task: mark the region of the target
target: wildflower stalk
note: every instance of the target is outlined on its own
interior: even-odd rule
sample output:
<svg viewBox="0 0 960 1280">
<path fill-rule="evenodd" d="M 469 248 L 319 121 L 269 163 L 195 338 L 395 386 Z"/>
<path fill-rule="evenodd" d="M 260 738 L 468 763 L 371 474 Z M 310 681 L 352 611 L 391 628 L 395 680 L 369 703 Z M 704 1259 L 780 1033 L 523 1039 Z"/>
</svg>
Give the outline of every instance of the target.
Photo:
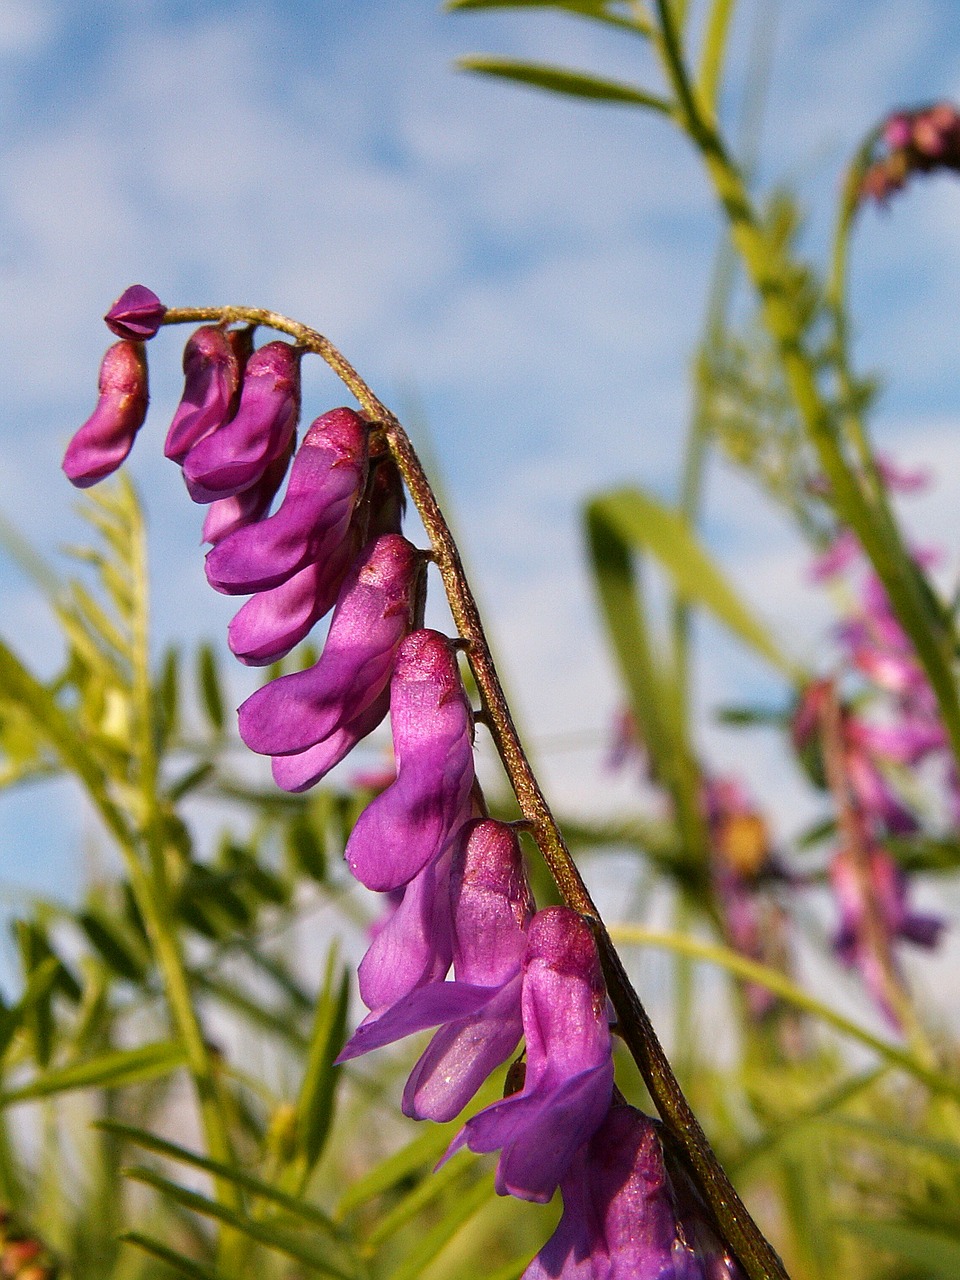
<svg viewBox="0 0 960 1280">
<path fill-rule="evenodd" d="M 655 0 L 659 25 L 654 42 L 676 97 L 677 117 L 701 154 L 713 187 L 730 225 L 731 237 L 760 298 L 762 317 L 778 351 L 793 402 L 830 485 L 839 519 L 855 532 L 878 575 L 930 681 L 955 755 L 960 762 L 960 702 L 952 669 L 952 640 L 944 618 L 910 557 L 890 512 L 872 489 L 870 474 L 862 481 L 844 455 L 831 419 L 831 412 L 819 387 L 811 355 L 805 348 L 798 316 L 790 303 L 781 270 L 771 253 L 740 171 L 732 159 L 708 109 L 692 83 L 682 53 L 678 32 L 668 0 Z"/>
<path fill-rule="evenodd" d="M 750 1216 L 712 1150 L 679 1085 L 643 1005 L 628 978 L 608 932 L 585 885 L 534 774 L 516 730 L 483 629 L 481 618 L 455 543 L 421 463 L 403 427 L 329 340 L 313 329 L 271 311 L 242 307 L 169 309 L 163 323 L 243 323 L 273 328 L 292 337 L 301 347 L 319 355 L 353 393 L 369 419 L 380 430 L 400 470 L 430 540 L 432 553 L 443 581 L 450 609 L 480 694 L 482 718 L 490 732 L 522 814 L 567 906 L 578 912 L 594 931 L 611 1001 L 617 1013 L 619 1033 L 627 1045 L 673 1141 L 683 1155 L 726 1240 L 751 1280 L 788 1280 L 781 1261 Z"/>
<path fill-rule="evenodd" d="M 884 1000 L 904 1031 L 914 1052 L 929 1065 L 934 1065 L 935 1059 L 928 1046 L 908 992 L 895 963 L 889 935 L 881 917 L 879 904 L 871 875 L 864 826 L 854 802 L 844 762 L 842 713 L 835 686 L 831 684 L 820 713 L 820 730 L 826 778 L 837 809 L 837 818 L 844 845 L 852 864 L 863 909 L 863 921 L 866 945 L 874 957 L 879 969 Z"/>
</svg>

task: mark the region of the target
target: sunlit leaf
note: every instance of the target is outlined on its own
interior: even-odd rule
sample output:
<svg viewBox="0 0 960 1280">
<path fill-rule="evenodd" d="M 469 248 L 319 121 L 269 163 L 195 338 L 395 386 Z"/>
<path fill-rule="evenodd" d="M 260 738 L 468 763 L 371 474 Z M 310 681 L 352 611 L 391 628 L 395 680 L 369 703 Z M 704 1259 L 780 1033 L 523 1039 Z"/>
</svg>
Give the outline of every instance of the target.
<svg viewBox="0 0 960 1280">
<path fill-rule="evenodd" d="M 88 1088 L 116 1088 L 167 1075 L 182 1065 L 185 1059 L 184 1049 L 178 1044 L 170 1042 L 158 1042 L 127 1050 L 116 1050 L 86 1061 L 59 1068 L 49 1069 L 29 1083 L 0 1093 L 0 1107 Z"/>
<path fill-rule="evenodd" d="M 457 60 L 457 66 L 462 69 L 557 93 L 611 104 L 647 107 L 669 115 L 673 108 L 667 101 L 636 86 L 626 83 L 597 77 L 586 72 L 505 58 L 483 55 L 471 55 Z"/>
<path fill-rule="evenodd" d="M 925 1227 L 903 1222 L 877 1222 L 861 1219 L 837 1221 L 838 1227 L 867 1241 L 879 1250 L 894 1254 L 926 1276 L 940 1277 L 944 1280 L 955 1280 L 960 1274 L 960 1239 Z"/>
</svg>

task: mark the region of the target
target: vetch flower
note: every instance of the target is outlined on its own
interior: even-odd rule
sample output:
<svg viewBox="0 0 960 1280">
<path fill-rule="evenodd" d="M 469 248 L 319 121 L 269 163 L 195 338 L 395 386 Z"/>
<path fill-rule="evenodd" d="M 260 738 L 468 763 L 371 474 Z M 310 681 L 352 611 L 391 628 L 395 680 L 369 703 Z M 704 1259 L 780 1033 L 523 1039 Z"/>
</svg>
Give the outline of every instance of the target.
<svg viewBox="0 0 960 1280">
<path fill-rule="evenodd" d="M 245 526 L 217 543 L 206 558 L 206 576 L 213 587 L 228 594 L 245 594 L 278 586 L 310 563 L 324 563 L 345 539 L 355 507 L 364 490 L 368 466 L 367 425 L 354 411 L 344 408 L 328 412 L 312 424 L 294 458 L 287 490 L 277 512 L 266 520 Z"/>
<path fill-rule="evenodd" d="M 469 823 L 457 842 L 450 879 L 454 980 L 421 984 L 405 998 L 366 1018 L 337 1059 L 342 1062 L 432 1026 L 441 1026 L 415 1066 L 404 1090 L 403 1111 L 413 1118 L 446 1121 L 458 1114 L 492 1071 L 514 1052 L 522 1033 L 520 1006 L 522 962 L 526 947 L 526 931 L 534 911 L 516 834 L 508 825 L 488 818 Z M 370 951 L 378 948 L 380 935 L 394 923 L 396 912 L 376 937 Z"/>
<path fill-rule="evenodd" d="M 288 755 L 314 746 L 359 717 L 380 698 L 389 685 L 398 647 L 412 626 L 424 559 L 402 535 L 386 534 L 369 545 L 344 583 L 321 656 L 312 667 L 276 678 L 253 694 L 239 708 L 239 733 L 248 747 L 261 754 Z"/>
<path fill-rule="evenodd" d="M 556 1231 L 523 1274 L 522 1280 L 743 1280 L 742 1270 L 707 1229 L 705 1219 L 678 1194 L 667 1168 L 657 1123 L 641 1112 L 620 1102 L 614 1104 L 593 1137 L 577 1154 L 561 1183 L 564 1211 Z"/>
<path fill-rule="evenodd" d="M 230 334 L 215 326 L 204 326 L 193 333 L 186 343 L 183 354 L 184 390 L 167 435 L 164 450 L 165 456 L 182 465 L 189 451 L 228 421 L 234 412 L 245 364 L 250 352 L 243 350 L 243 343 L 250 344 L 249 329 Z"/>
<path fill-rule="evenodd" d="M 243 378 L 239 408 L 230 420 L 193 445 L 183 459 L 184 474 L 191 497 L 197 502 L 206 503 L 241 492 L 257 482 L 272 461 L 283 454 L 294 434 L 300 406 L 300 350 L 288 343 L 274 340 L 255 351 L 247 363 Z"/>
<path fill-rule="evenodd" d="M 613 1083 L 611 1039 L 606 1010 L 606 992 L 593 935 L 584 920 L 568 907 L 549 907 L 539 912 L 530 924 L 523 970 L 521 1005 L 526 1049 L 525 1079 L 522 1090 L 472 1116 L 450 1146 L 446 1159 L 464 1144 L 477 1153 L 502 1149 L 496 1173 L 496 1192 L 546 1204 L 568 1170 L 577 1151 L 595 1133 L 610 1107 Z"/>
<path fill-rule="evenodd" d="M 69 480 L 79 488 L 89 487 L 115 471 L 129 454 L 135 437 L 145 419 L 148 405 L 148 383 L 146 358 L 142 343 L 121 341 L 108 348 L 102 360 L 99 376 L 99 399 L 94 413 L 77 431 L 67 447 L 62 466 Z"/>
<path fill-rule="evenodd" d="M 355 746 L 378 727 L 390 709 L 390 690 L 384 690 L 380 697 L 353 720 L 343 724 L 320 742 L 297 753 L 272 757 L 272 775 L 278 786 L 289 792 L 301 792 L 310 788 L 346 757 Z"/>
<path fill-rule="evenodd" d="M 293 453 L 295 441 L 292 437 L 288 449 L 270 464 L 260 479 L 248 489 L 230 497 L 215 500 L 208 506 L 202 529 L 201 541 L 216 544 L 237 530 L 262 519 L 268 514 L 274 498 L 282 485 Z"/>
<path fill-rule="evenodd" d="M 421 628 L 406 638 L 398 650 L 391 688 L 391 721 L 397 769 L 396 781 L 371 802 L 359 818 L 344 852 L 353 875 L 369 888 L 385 892 L 406 883 L 448 846 L 470 815 L 470 795 L 474 780 L 472 737 L 472 713 L 462 684 L 453 643 L 436 631 Z"/>
<path fill-rule="evenodd" d="M 166 313 L 166 308 L 148 287 L 141 285 L 134 285 L 127 288 L 113 304 L 104 317 L 106 324 L 117 337 L 134 342 L 145 341 L 153 337 L 161 326 Z"/>
</svg>

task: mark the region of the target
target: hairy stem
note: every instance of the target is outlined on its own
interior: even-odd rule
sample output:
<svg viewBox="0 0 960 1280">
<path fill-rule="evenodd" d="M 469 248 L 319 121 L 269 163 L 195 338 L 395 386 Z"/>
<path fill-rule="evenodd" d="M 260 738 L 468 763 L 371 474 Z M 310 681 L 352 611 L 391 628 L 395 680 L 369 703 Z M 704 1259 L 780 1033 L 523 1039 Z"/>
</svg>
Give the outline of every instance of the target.
<svg viewBox="0 0 960 1280">
<path fill-rule="evenodd" d="M 460 555 L 417 454 L 401 424 L 381 402 L 332 343 L 317 331 L 271 311 L 239 307 L 170 309 L 164 323 L 244 323 L 267 326 L 291 336 L 301 346 L 321 356 L 355 396 L 366 414 L 383 432 L 420 515 L 447 594 L 449 605 L 477 684 L 485 719 L 522 813 L 567 906 L 581 914 L 594 931 L 610 997 L 618 1017 L 618 1031 L 631 1052 L 676 1148 L 683 1156 L 726 1241 L 751 1280 L 788 1280 L 782 1263 L 749 1214 L 711 1148 L 678 1083 L 644 1007 L 629 980 L 609 934 L 586 887 L 524 752 L 500 683 L 472 591 L 464 574 Z"/>
</svg>

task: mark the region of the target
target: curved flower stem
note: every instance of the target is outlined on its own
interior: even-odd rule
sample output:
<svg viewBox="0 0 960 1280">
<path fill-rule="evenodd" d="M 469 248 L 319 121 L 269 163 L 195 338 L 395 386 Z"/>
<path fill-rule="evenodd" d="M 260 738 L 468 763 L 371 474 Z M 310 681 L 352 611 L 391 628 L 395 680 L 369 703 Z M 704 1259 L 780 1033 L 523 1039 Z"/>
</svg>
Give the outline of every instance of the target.
<svg viewBox="0 0 960 1280">
<path fill-rule="evenodd" d="M 629 1049 L 669 1133 L 684 1156 L 697 1185 L 724 1236 L 750 1280 L 788 1280 L 782 1262 L 754 1222 L 712 1150 L 681 1089 L 643 1005 L 627 977 L 624 967 L 547 803 L 521 744 L 493 660 L 474 597 L 464 573 L 459 552 L 422 466 L 405 430 L 329 340 L 313 329 L 271 311 L 241 307 L 169 309 L 163 323 L 244 323 L 267 326 L 291 336 L 300 346 L 321 356 L 352 392 L 371 421 L 381 429 L 420 515 L 442 578 L 452 614 L 479 690 L 484 716 L 521 811 L 566 904 L 584 917 L 594 931 L 611 1001 L 617 1013 L 619 1033 Z"/>
</svg>

